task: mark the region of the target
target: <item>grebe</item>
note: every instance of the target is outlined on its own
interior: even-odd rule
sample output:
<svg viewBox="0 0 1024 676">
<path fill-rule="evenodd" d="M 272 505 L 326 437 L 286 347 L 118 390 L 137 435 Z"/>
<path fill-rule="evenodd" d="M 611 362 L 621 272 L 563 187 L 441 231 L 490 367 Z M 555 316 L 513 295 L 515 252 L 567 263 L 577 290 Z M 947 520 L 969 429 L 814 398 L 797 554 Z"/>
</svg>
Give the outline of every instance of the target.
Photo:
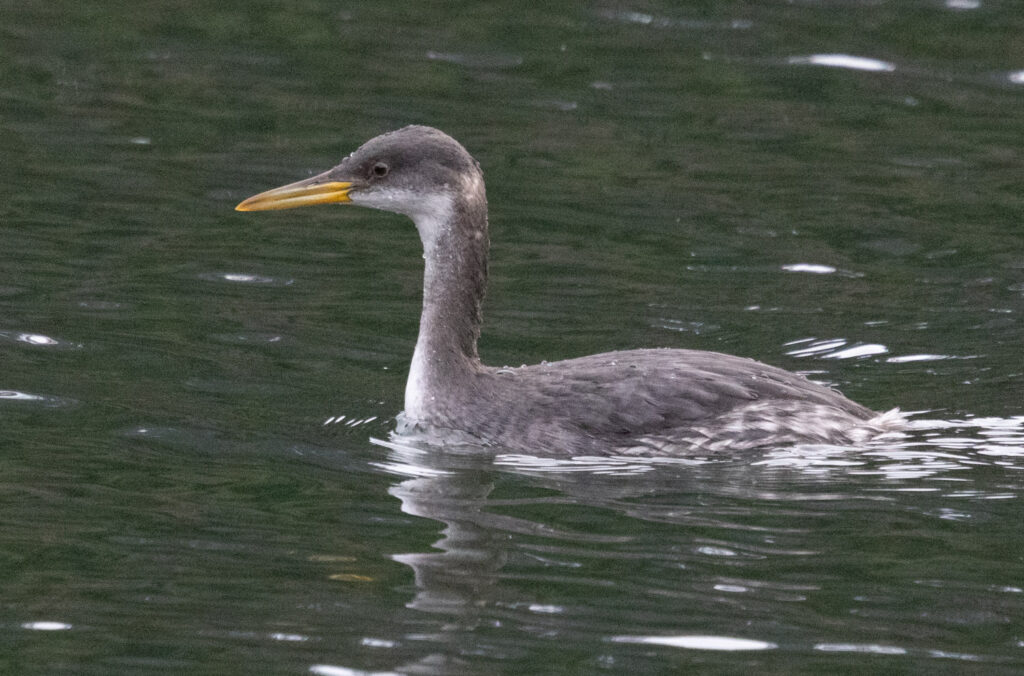
<svg viewBox="0 0 1024 676">
<path fill-rule="evenodd" d="M 538 455 L 689 454 L 799 443 L 851 444 L 900 428 L 902 418 L 897 409 L 881 415 L 799 375 L 746 358 L 711 352 L 681 349 L 645 349 L 613 352 L 515 368 L 483 366 L 477 351 L 487 274 L 488 216 L 484 181 L 480 165 L 455 139 L 432 127 L 408 126 L 369 140 L 330 171 L 247 198 L 235 208 L 240 211 L 274 210 L 326 203 L 351 204 L 403 214 L 413 220 L 424 248 L 425 267 L 422 315 L 405 392 L 404 428 L 467 435 L 480 444 Z"/>
</svg>

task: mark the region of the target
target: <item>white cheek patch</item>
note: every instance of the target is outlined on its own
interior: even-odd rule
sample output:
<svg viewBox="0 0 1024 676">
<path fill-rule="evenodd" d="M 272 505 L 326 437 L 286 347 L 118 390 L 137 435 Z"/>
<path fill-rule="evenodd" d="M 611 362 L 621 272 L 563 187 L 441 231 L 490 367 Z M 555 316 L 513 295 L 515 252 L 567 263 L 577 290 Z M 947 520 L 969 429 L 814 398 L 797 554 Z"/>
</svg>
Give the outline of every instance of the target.
<svg viewBox="0 0 1024 676">
<path fill-rule="evenodd" d="M 409 208 L 413 206 L 420 200 L 420 196 L 408 190 L 388 188 L 374 188 L 366 191 L 353 191 L 350 195 L 353 204 L 376 209 L 405 214 L 409 214 Z"/>
<path fill-rule="evenodd" d="M 446 192 L 420 193 L 400 188 L 383 188 L 365 192 L 353 192 L 351 196 L 352 204 L 406 215 L 414 221 L 425 249 L 429 250 L 450 225 L 453 214 L 453 198 Z"/>
</svg>

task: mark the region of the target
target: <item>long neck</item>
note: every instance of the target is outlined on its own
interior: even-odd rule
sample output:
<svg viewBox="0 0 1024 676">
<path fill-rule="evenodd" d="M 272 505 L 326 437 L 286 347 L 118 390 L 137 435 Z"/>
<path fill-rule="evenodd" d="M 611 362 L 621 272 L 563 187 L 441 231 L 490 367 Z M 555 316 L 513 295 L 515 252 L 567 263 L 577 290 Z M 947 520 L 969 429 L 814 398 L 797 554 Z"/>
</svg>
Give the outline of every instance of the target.
<svg viewBox="0 0 1024 676">
<path fill-rule="evenodd" d="M 449 197 L 444 205 L 426 216 L 414 218 L 423 242 L 425 263 L 423 303 L 419 333 L 405 394 L 405 413 L 413 419 L 429 419 L 432 413 L 441 411 L 453 394 L 457 393 L 480 365 L 477 346 L 482 318 L 481 307 L 486 287 L 488 242 L 486 197 L 480 180 L 479 187 Z"/>
</svg>

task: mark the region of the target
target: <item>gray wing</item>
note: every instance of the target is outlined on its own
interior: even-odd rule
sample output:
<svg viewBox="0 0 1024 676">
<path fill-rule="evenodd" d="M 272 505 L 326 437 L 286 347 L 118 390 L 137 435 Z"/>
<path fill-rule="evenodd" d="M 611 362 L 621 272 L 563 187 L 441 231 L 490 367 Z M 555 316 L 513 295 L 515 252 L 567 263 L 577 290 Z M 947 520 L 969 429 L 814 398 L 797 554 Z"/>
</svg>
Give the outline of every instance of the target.
<svg viewBox="0 0 1024 676">
<path fill-rule="evenodd" d="M 653 434 L 668 430 L 685 428 L 726 414 L 744 405 L 759 401 L 802 402 L 832 407 L 860 419 L 870 418 L 874 413 L 837 392 L 796 374 L 749 359 L 711 352 L 669 349 L 648 349 L 600 354 L 575 359 L 491 372 L 503 381 L 499 389 L 507 399 L 503 404 L 510 425 L 570 424 L 586 434 L 600 437 Z"/>
</svg>

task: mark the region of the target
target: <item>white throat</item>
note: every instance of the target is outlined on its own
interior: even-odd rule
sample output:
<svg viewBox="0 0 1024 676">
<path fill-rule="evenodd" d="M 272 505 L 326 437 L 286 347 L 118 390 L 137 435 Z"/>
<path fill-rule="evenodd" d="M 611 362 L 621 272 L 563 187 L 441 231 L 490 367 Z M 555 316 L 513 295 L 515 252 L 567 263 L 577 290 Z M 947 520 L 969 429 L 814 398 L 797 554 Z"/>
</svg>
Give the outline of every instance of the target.
<svg viewBox="0 0 1024 676">
<path fill-rule="evenodd" d="M 438 347 L 430 345 L 427 338 L 428 327 L 422 324 L 432 319 L 424 312 L 421 316 L 421 323 L 405 389 L 405 414 L 413 419 L 421 419 L 425 417 L 433 397 L 430 393 L 429 374 L 437 358 L 433 353 Z M 421 202 L 421 210 L 411 216 L 417 228 L 424 248 L 426 264 L 424 274 L 424 301 L 431 282 L 430 276 L 434 274 L 431 263 L 431 259 L 440 241 L 452 226 L 453 208 L 453 201 L 449 195 L 435 195 Z"/>
<path fill-rule="evenodd" d="M 433 258 L 439 244 L 451 230 L 454 214 L 454 200 L 451 194 L 444 192 L 425 195 L 402 189 L 388 189 L 365 193 L 353 193 L 352 201 L 359 205 L 407 215 L 413 220 L 423 245 L 426 262 L 424 277 L 425 308 L 428 290 L 434 281 L 431 277 L 436 274 Z M 430 376 L 437 361 L 435 352 L 440 346 L 430 345 L 427 328 L 423 323 L 434 319 L 424 312 L 405 390 L 405 415 L 413 420 L 426 418 L 432 400 Z"/>
</svg>

